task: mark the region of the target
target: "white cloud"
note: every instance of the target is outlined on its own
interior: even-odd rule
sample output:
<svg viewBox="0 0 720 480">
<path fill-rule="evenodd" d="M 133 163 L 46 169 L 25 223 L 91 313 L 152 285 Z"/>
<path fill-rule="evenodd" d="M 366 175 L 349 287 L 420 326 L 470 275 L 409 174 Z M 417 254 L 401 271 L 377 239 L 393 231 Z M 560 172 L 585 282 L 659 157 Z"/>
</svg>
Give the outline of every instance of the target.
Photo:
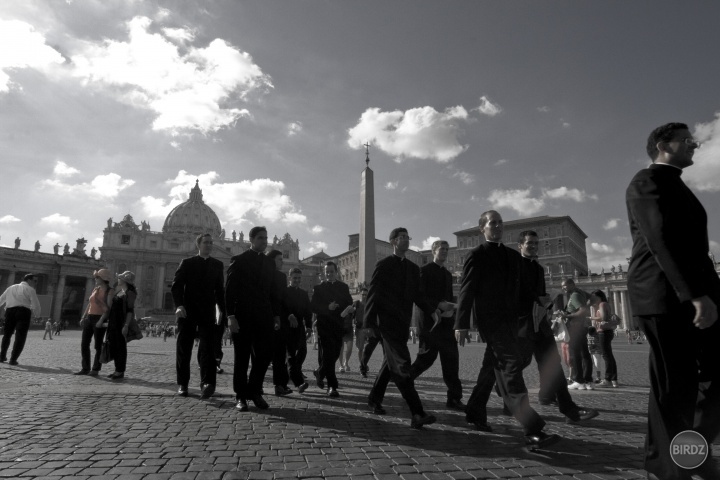
<svg viewBox="0 0 720 480">
<path fill-rule="evenodd" d="M 307 246 L 305 250 L 309 255 L 312 255 L 319 252 L 327 249 L 329 245 L 325 242 L 321 241 L 311 241 L 307 242 Z"/>
<path fill-rule="evenodd" d="M 564 128 L 570 128 L 571 124 L 567 122 L 562 122 L 563 129 Z"/>
<path fill-rule="evenodd" d="M 463 184 L 468 185 L 472 184 L 475 180 L 475 176 L 472 174 L 464 171 L 458 170 L 452 174 L 452 178 L 458 178 Z"/>
<path fill-rule="evenodd" d="M 319 225 L 316 225 L 312 227 L 311 232 L 314 234 L 319 234 L 324 232 L 325 230 L 325 228 Z"/>
<path fill-rule="evenodd" d="M 399 181 L 391 182 L 390 181 L 385 184 L 385 189 L 388 190 L 395 190 L 398 186 Z"/>
<path fill-rule="evenodd" d="M 433 242 L 434 242 L 442 239 L 439 237 L 430 236 L 424 240 L 423 241 L 422 245 L 421 250 L 430 250 L 432 246 Z"/>
<path fill-rule="evenodd" d="M 466 150 L 469 146 L 460 144 L 458 138 L 462 132 L 460 125 L 469 121 L 467 111 L 461 106 L 452 107 L 440 112 L 428 106 L 401 111 L 381 112 L 379 108 L 369 108 L 361 116 L 357 125 L 348 130 L 349 137 L 348 144 L 352 149 L 361 149 L 366 142 L 372 142 L 385 153 L 394 157 L 398 161 L 411 158 L 436 160 L 441 163 L 448 163 Z"/>
<path fill-rule="evenodd" d="M 547 106 L 542 106 L 537 108 L 538 112 L 545 113 L 546 113 L 550 112 L 550 108 Z"/>
<path fill-rule="evenodd" d="M 100 196 L 110 199 L 115 197 L 122 191 L 135 184 L 135 181 L 130 179 L 124 179 L 119 175 L 115 173 L 108 173 L 110 174 L 96 176 L 90 183 L 72 184 L 66 183 L 61 179 L 48 179 L 41 182 L 42 185 L 54 188 L 61 191 L 90 197 L 95 196 Z"/>
<path fill-rule="evenodd" d="M 566 199 L 573 200 L 577 202 L 583 202 L 587 199 L 599 200 L 598 199 L 597 195 L 588 195 L 585 191 L 574 188 L 568 188 L 564 186 L 553 189 L 543 189 L 543 195 L 549 198 L 556 199 Z"/>
<path fill-rule="evenodd" d="M 196 33 L 195 29 L 185 28 L 162 28 L 162 31 L 165 35 L 167 37 L 183 44 L 188 42 L 192 42 L 195 38 Z"/>
<path fill-rule="evenodd" d="M 296 135 L 301 132 L 302 132 L 303 128 L 303 126 L 301 122 L 295 121 L 297 122 L 292 122 L 288 125 L 287 130 L 287 134 L 288 136 L 292 136 Z"/>
<path fill-rule="evenodd" d="M 62 239 L 62 235 L 56 232 L 52 231 L 45 233 L 45 238 L 49 240 L 56 241 L 58 241 L 61 237 Z"/>
<path fill-rule="evenodd" d="M 688 168 L 683 171 L 683 178 L 695 188 L 701 191 L 716 192 L 720 191 L 720 112 L 716 112 L 715 119 L 709 122 L 696 124 L 695 127 L 694 135 L 702 144 L 701 148 L 697 149 L 693 157 L 694 165 Z"/>
<path fill-rule="evenodd" d="M 209 133 L 234 124 L 239 118 L 249 116 L 249 110 L 228 106 L 254 93 L 273 88 L 270 79 L 253 61 L 250 55 L 219 38 L 212 41 L 207 47 L 200 48 L 189 46 L 183 55 L 172 41 L 181 36 L 189 38 L 189 29 L 182 34 L 177 30 L 163 30 L 164 35 L 148 32 L 152 22 L 148 17 L 137 16 L 127 23 L 128 41 L 105 40 L 100 44 L 85 43 L 82 51 L 73 55 L 74 73 L 87 84 L 101 88 L 108 87 L 107 91 L 116 93 L 120 100 L 133 106 L 151 110 L 157 115 L 153 123 L 153 130 L 166 130 L 174 134 L 193 130 Z"/>
<path fill-rule="evenodd" d="M 259 179 L 228 183 L 218 183 L 219 176 L 214 170 L 204 174 L 194 175 L 182 170 L 173 178 L 165 183 L 172 186 L 167 199 L 150 196 L 142 197 L 140 201 L 143 210 L 148 217 L 165 218 L 174 206 L 186 200 L 197 179 L 203 194 L 203 200 L 214 209 L 223 222 L 238 223 L 251 220 L 277 223 L 285 225 L 307 223 L 307 218 L 284 192 L 285 186 L 284 182 L 267 179 Z"/>
<path fill-rule="evenodd" d="M 62 161 L 57 161 L 55 166 L 53 170 L 54 175 L 58 177 L 69 177 L 81 172 L 77 169 L 70 166 Z"/>
<path fill-rule="evenodd" d="M 502 112 L 502 108 L 498 105 L 493 103 L 489 100 L 487 96 L 482 96 L 480 99 L 480 104 L 477 108 L 478 111 L 488 116 L 492 117 Z"/>
<path fill-rule="evenodd" d="M 505 159 L 499 159 L 498 161 L 494 163 L 494 166 L 499 166 L 504 165 L 509 163 L 509 160 Z"/>
<path fill-rule="evenodd" d="M 67 227 L 71 225 L 77 225 L 80 221 L 71 219 L 69 216 L 62 215 L 58 213 L 55 213 L 48 216 L 43 217 L 40 219 L 40 223 L 46 225 L 54 225 Z"/>
<path fill-rule="evenodd" d="M 611 218 L 603 225 L 603 229 L 606 230 L 611 230 L 617 228 L 619 224 L 621 221 L 621 219 L 615 218 Z"/>
<path fill-rule="evenodd" d="M 0 93 L 8 92 L 12 83 L 8 72 L 13 69 L 24 68 L 33 68 L 45 72 L 50 66 L 64 63 L 65 61 L 61 54 L 46 44 L 44 36 L 34 30 L 30 24 L 16 20 L 0 20 Z"/>
<path fill-rule="evenodd" d="M 604 244 L 593 242 L 590 245 L 592 250 L 593 250 L 600 253 L 614 253 L 615 249 L 611 246 Z"/>
<path fill-rule="evenodd" d="M 519 189 L 497 190 L 493 190 L 488 198 L 493 207 L 497 209 L 502 208 L 508 208 L 514 210 L 522 215 L 532 215 L 540 211 L 545 207 L 545 201 L 541 198 L 533 198 L 530 196 L 531 192 L 531 187 L 524 190 Z"/>
<path fill-rule="evenodd" d="M 8 224 L 21 221 L 22 220 L 12 215 L 5 215 L 2 217 L 0 217 L 0 224 Z"/>
</svg>

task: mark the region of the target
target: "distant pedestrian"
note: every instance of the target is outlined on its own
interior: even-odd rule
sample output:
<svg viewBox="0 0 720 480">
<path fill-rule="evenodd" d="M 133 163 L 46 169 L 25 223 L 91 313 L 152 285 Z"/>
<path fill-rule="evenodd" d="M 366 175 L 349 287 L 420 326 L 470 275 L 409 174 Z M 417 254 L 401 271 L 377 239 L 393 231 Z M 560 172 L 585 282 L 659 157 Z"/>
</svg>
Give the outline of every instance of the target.
<svg viewBox="0 0 720 480">
<path fill-rule="evenodd" d="M 4 331 L 0 349 L 0 362 L 7 362 L 7 353 L 12 335 L 16 334 L 9 362 L 10 365 L 17 365 L 19 357 L 23 351 L 32 317 L 41 315 L 41 307 L 36 293 L 37 279 L 34 274 L 26 274 L 20 283 L 10 286 L 0 297 L 0 307 L 6 305 Z"/>
<path fill-rule="evenodd" d="M 614 327 L 611 323 L 611 310 L 605 293 L 600 290 L 597 290 L 591 293 L 590 300 L 591 305 L 595 308 L 595 314 L 592 318 L 598 333 L 598 342 L 601 355 L 604 361 L 605 369 L 605 374 L 599 383 L 600 386 L 611 387 L 618 387 L 617 365 L 612 349 L 612 342 L 615 332 Z"/>
<path fill-rule="evenodd" d="M 74 375 L 84 375 L 97 376 L 102 366 L 100 362 L 100 355 L 106 332 L 105 324 L 109 315 L 109 309 L 116 291 L 109 286 L 112 276 L 108 269 L 100 269 L 93 272 L 93 277 L 95 285 L 90 295 L 87 307 L 80 321 L 80 325 L 82 329 L 80 346 L 81 354 L 81 369 Z M 94 340 L 94 355 L 91 364 L 91 354 L 90 345 Z"/>
<path fill-rule="evenodd" d="M 124 378 L 127 360 L 127 343 L 126 339 L 130 320 L 134 315 L 134 309 L 137 292 L 135 285 L 135 274 L 129 270 L 117 275 L 118 284 L 117 282 L 116 294 L 112 297 L 107 324 L 103 324 L 101 319 L 98 323 L 99 326 L 107 326 L 107 338 L 114 361 L 115 371 L 107 376 L 115 381 Z"/>
<path fill-rule="evenodd" d="M 589 324 L 588 295 L 576 287 L 574 280 L 568 278 L 562 281 L 562 289 L 568 296 L 568 301 L 563 316 L 566 321 L 570 337 L 569 346 L 573 377 L 573 383 L 567 388 L 581 390 L 594 390 L 592 358 L 588 349 L 587 334 Z"/>
<path fill-rule="evenodd" d="M 43 337 L 44 341 L 49 334 L 49 339 L 52 340 L 53 334 L 53 323 L 51 319 L 48 319 L 45 324 L 45 329 Z"/>
<path fill-rule="evenodd" d="M 307 355 L 307 334 L 312 331 L 312 313 L 308 293 L 300 287 L 302 280 L 302 271 L 296 267 L 289 271 L 290 283 L 286 291 L 285 303 L 290 325 L 290 332 L 287 350 L 287 363 L 290 379 L 301 394 L 309 387 L 302 372 L 302 367 Z"/>
</svg>

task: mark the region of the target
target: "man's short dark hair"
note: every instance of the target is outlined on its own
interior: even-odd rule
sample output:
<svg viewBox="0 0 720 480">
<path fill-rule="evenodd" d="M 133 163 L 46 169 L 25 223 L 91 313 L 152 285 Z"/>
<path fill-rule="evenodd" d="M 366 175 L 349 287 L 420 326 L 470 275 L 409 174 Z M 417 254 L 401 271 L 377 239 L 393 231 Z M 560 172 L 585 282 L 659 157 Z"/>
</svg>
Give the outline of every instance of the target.
<svg viewBox="0 0 720 480">
<path fill-rule="evenodd" d="M 389 236 L 389 240 L 391 241 L 396 238 L 401 234 L 403 233 L 408 234 L 408 230 L 406 228 L 402 227 L 397 227 L 392 230 Z"/>
<path fill-rule="evenodd" d="M 325 268 L 327 268 L 329 266 L 333 266 L 335 268 L 335 272 L 338 272 L 338 269 L 337 264 L 331 261 L 329 261 L 325 263 Z"/>
<path fill-rule="evenodd" d="M 267 231 L 266 227 L 262 226 L 255 226 L 250 230 L 249 234 L 249 238 L 252 239 L 256 237 L 261 231 L 264 231 L 267 235 Z"/>
<path fill-rule="evenodd" d="M 672 141 L 677 131 L 682 130 L 688 130 L 688 126 L 683 123 L 673 122 L 675 123 L 668 123 L 654 129 L 649 135 L 646 148 L 649 156 L 653 162 L 657 159 L 659 152 L 656 145 L 661 142 L 668 142 Z"/>
<path fill-rule="evenodd" d="M 520 233 L 518 239 L 518 243 L 524 243 L 525 241 L 526 237 L 531 236 L 539 237 L 537 233 L 533 230 L 525 230 L 521 232 Z"/>
<path fill-rule="evenodd" d="M 491 214 L 495 214 L 500 215 L 497 211 L 493 210 L 489 210 L 482 213 L 479 219 L 479 226 L 482 230 L 487 223 Z"/>
<path fill-rule="evenodd" d="M 575 284 L 574 280 L 571 278 L 567 278 L 562 280 L 561 284 L 563 283 L 567 285 L 571 285 L 574 286 Z"/>
<path fill-rule="evenodd" d="M 23 278 L 23 281 L 27 282 L 28 281 L 33 280 L 37 279 L 36 278 L 35 274 L 29 273 L 30 274 L 26 274 Z"/>
<path fill-rule="evenodd" d="M 290 275 L 297 274 L 302 274 L 302 270 L 301 270 L 297 267 L 293 267 L 289 272 Z"/>
<path fill-rule="evenodd" d="M 277 256 L 282 255 L 282 252 L 278 250 L 272 250 L 266 254 L 269 258 L 274 260 Z"/>
<path fill-rule="evenodd" d="M 195 242 L 197 247 L 199 248 L 203 238 L 206 237 L 210 237 L 212 240 L 212 235 L 208 233 L 204 233 L 197 236 Z"/>
</svg>

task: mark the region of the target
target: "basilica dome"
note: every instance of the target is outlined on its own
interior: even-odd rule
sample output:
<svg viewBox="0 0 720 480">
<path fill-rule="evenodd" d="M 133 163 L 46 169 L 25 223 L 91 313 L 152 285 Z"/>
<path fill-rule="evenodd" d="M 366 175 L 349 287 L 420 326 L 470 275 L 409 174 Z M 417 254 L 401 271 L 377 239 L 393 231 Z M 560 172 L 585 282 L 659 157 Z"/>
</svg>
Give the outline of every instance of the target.
<svg viewBox="0 0 720 480">
<path fill-rule="evenodd" d="M 191 189 L 189 199 L 173 208 L 166 218 L 163 227 L 163 232 L 168 233 L 184 234 L 189 233 L 198 235 L 202 233 L 208 233 L 215 237 L 220 237 L 222 231 L 220 222 L 217 215 L 209 206 L 205 204 L 202 198 L 202 192 L 197 181 L 195 187 Z"/>
</svg>

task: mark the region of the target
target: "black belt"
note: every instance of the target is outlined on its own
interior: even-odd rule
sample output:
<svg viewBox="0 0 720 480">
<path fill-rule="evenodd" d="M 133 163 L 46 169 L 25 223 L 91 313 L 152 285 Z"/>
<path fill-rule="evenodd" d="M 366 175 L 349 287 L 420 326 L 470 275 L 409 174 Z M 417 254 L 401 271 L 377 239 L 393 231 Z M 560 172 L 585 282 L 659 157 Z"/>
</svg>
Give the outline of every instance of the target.
<svg viewBox="0 0 720 480">
<path fill-rule="evenodd" d="M 22 306 L 14 306 L 16 307 L 11 307 L 7 308 L 8 312 L 10 310 L 18 309 L 21 309 L 32 310 L 28 307 Z"/>
</svg>

